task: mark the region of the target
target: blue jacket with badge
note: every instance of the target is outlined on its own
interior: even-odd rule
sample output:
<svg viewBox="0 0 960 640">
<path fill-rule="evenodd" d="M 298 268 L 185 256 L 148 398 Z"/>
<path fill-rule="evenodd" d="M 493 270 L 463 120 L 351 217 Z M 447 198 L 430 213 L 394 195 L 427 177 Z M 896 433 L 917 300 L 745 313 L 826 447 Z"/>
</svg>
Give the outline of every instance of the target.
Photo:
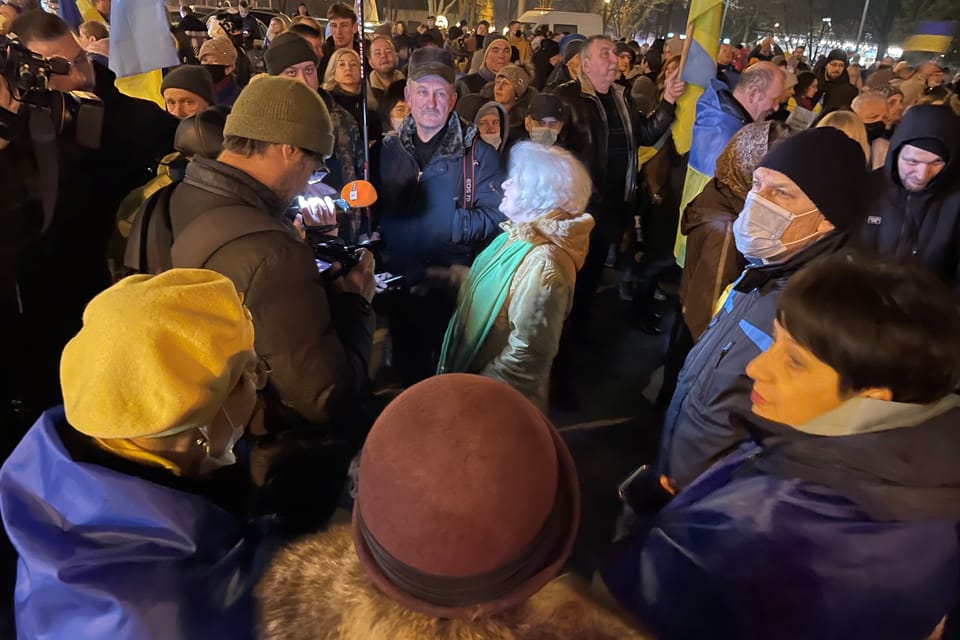
<svg viewBox="0 0 960 640">
<path fill-rule="evenodd" d="M 420 280 L 425 266 L 469 265 L 480 250 L 502 231 L 498 225 L 506 219 L 499 209 L 502 194 L 500 188 L 505 178 L 498 153 L 481 140 L 475 126 L 462 121 L 457 113 L 452 112 L 444 130 L 436 135 L 444 135 L 434 156 L 422 171 L 417 159 L 415 143 L 416 127 L 412 117 L 407 117 L 398 131 L 385 136 L 382 144 L 379 178 L 375 183 L 379 198 L 376 206 L 380 229 L 386 244 L 387 266 L 392 273 L 405 276 L 408 283 L 413 284 Z"/>
<path fill-rule="evenodd" d="M 265 527 L 241 520 L 202 495 L 155 482 L 96 463 L 100 448 L 68 426 L 61 407 L 43 413 L 0 470 L 0 510 L 7 533 L 19 555 L 15 598 L 17 637 L 32 640 L 86 639 L 137 640 L 183 638 L 254 638 L 253 591 L 263 560 Z M 118 459 L 117 469 L 130 463 Z M 169 473 L 172 486 L 178 480 Z"/>
<path fill-rule="evenodd" d="M 668 476 L 677 488 L 684 488 L 712 464 L 750 438 L 748 426 L 767 430 L 777 428 L 750 413 L 750 381 L 745 372 L 746 365 L 771 344 L 777 297 L 793 274 L 816 258 L 839 250 L 846 241 L 846 234 L 833 230 L 783 262 L 748 267 L 733 286 L 723 306 L 689 354 L 680 373 L 676 389 L 667 412 L 661 436 L 657 465 L 658 473 Z M 731 420 L 736 416 L 749 418 L 750 422 Z"/>
</svg>

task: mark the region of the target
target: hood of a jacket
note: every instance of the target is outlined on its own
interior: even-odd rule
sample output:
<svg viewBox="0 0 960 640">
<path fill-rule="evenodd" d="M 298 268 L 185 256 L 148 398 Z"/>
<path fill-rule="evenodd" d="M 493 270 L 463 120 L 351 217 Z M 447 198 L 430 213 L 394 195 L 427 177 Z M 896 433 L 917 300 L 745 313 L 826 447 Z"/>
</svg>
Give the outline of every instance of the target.
<svg viewBox="0 0 960 640">
<path fill-rule="evenodd" d="M 960 446 L 960 431 L 956 428 L 960 417 L 960 399 L 952 396 L 932 405 L 905 405 L 901 403 L 873 401 L 868 408 L 855 399 L 850 407 L 840 409 L 818 419 L 820 432 L 827 423 L 833 422 L 837 435 L 815 435 L 798 430 L 770 437 L 763 442 L 763 451 L 755 460 L 756 467 L 770 473 L 822 483 L 832 487 L 862 508 L 874 519 L 904 521 L 941 520 L 960 520 L 960 465 L 956 465 L 956 452 Z"/>
<path fill-rule="evenodd" d="M 507 222 L 500 225 L 513 237 L 536 245 L 547 243 L 554 244 L 570 256 L 579 272 L 582 267 L 589 249 L 590 234 L 595 224 L 594 217 L 587 213 L 573 214 L 560 210 L 555 210 L 529 221 L 518 223 Z"/>
<path fill-rule="evenodd" d="M 265 212 L 269 212 L 272 216 L 285 219 L 284 214 L 289 204 L 282 201 L 271 189 L 240 169 L 231 166 L 217 160 L 197 156 L 187 166 L 184 183 L 205 191 L 224 197 L 238 204 L 245 204 Z"/>
<path fill-rule="evenodd" d="M 502 153 L 508 141 L 509 119 L 508 113 L 503 105 L 493 100 L 489 100 L 479 107 L 473 120 L 474 125 L 478 124 L 481 114 L 485 112 L 488 108 L 492 107 L 496 109 L 499 117 L 500 125 L 500 135 L 501 139 L 499 147 L 497 149 L 498 153 Z"/>
<path fill-rule="evenodd" d="M 902 187 L 897 168 L 898 159 L 902 147 L 914 140 L 922 138 L 934 138 L 942 141 L 950 151 L 951 155 L 943 169 L 928 185 L 924 192 L 932 192 L 940 189 L 945 185 L 952 184 L 958 163 L 957 156 L 960 152 L 960 121 L 949 107 L 929 105 L 916 105 L 910 109 L 912 117 L 906 118 L 898 125 L 891 139 L 884 170 L 893 183 Z"/>
<path fill-rule="evenodd" d="M 739 214 L 742 209 L 744 201 L 740 199 L 725 185 L 715 178 L 704 189 L 685 209 L 681 218 L 681 231 L 682 235 L 689 235 L 696 227 L 718 221 L 723 222 L 733 222 Z"/>
<path fill-rule="evenodd" d="M 583 594 L 565 577 L 555 579 L 521 605 L 505 611 L 473 620 L 459 619 L 439 620 L 410 610 L 389 599 L 373 587 L 360 566 L 348 526 L 339 526 L 303 539 L 277 553 L 257 590 L 260 640 L 311 640 L 317 638 L 414 640 L 540 640 L 566 638 L 598 640 L 643 640 L 645 636 Z"/>
<path fill-rule="evenodd" d="M 479 133 L 476 126 L 463 120 L 456 111 L 452 111 L 449 116 L 445 130 L 440 135 L 444 136 L 437 151 L 437 157 L 450 158 L 461 158 L 479 137 Z M 414 136 L 416 136 L 416 123 L 412 117 L 406 117 L 397 134 L 404 149 L 416 158 L 416 148 L 414 142 Z"/>
</svg>

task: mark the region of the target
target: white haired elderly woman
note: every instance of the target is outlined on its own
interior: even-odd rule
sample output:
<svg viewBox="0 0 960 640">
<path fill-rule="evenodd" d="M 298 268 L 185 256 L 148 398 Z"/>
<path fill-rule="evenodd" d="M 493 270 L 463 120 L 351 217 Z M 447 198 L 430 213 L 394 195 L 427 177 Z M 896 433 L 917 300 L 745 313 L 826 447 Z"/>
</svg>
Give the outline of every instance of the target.
<svg viewBox="0 0 960 640">
<path fill-rule="evenodd" d="M 576 274 L 584 263 L 594 222 L 584 210 L 591 191 L 591 179 L 582 164 L 566 150 L 522 141 L 511 152 L 509 177 L 503 184 L 504 196 L 499 209 L 509 220 L 501 225 L 504 231 L 478 256 L 462 284 L 457 307 L 445 336 L 438 373 L 466 372 L 479 374 L 505 382 L 545 410 L 550 369 L 558 348 L 562 327 L 572 304 Z"/>
</svg>

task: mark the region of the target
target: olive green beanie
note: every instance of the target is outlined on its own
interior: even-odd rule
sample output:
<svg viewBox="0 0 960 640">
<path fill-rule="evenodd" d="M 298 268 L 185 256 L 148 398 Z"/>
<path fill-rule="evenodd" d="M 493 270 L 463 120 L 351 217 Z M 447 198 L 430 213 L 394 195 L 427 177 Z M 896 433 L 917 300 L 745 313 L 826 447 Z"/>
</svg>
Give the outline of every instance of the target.
<svg viewBox="0 0 960 640">
<path fill-rule="evenodd" d="M 277 144 L 287 144 L 328 157 L 333 153 L 334 143 L 333 126 L 327 107 L 317 92 L 306 85 L 290 78 L 276 76 L 265 76 L 253 80 L 239 95 L 225 124 L 223 136 L 237 136 L 259 141 Z"/>
</svg>

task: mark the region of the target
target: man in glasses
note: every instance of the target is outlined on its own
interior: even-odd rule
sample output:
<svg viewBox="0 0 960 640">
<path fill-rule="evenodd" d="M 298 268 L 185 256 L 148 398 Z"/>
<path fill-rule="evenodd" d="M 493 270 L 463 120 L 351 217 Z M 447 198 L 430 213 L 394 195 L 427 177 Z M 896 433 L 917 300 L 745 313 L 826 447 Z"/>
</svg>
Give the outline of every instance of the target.
<svg viewBox="0 0 960 640">
<path fill-rule="evenodd" d="M 159 195 L 152 210 L 143 209 L 129 241 L 140 243 L 138 227 L 145 227 L 147 254 L 137 266 L 153 273 L 171 267 L 207 268 L 231 278 L 253 315 L 257 350 L 272 372 L 264 394 L 267 425 L 278 430 L 310 424 L 329 426 L 332 433 L 360 443 L 361 433 L 343 424 L 358 413 L 359 395 L 366 387 L 366 374 L 372 343 L 374 315 L 370 304 L 375 290 L 372 255 L 363 250 L 358 263 L 337 278 L 321 278 L 311 246 L 303 241 L 289 216 L 290 205 L 324 167 L 324 160 L 333 153 L 335 135 L 329 112 L 316 91 L 291 77 L 262 77 L 249 84 L 240 94 L 225 124 L 223 150 L 215 160 L 195 156 L 186 169 L 185 179 Z M 302 211 L 305 226 L 324 224 L 323 216 L 314 219 L 309 208 Z M 149 249 L 161 246 L 164 232 L 173 236 L 165 242 L 168 249 Z M 161 223 L 169 218 L 169 229 Z"/>
</svg>

